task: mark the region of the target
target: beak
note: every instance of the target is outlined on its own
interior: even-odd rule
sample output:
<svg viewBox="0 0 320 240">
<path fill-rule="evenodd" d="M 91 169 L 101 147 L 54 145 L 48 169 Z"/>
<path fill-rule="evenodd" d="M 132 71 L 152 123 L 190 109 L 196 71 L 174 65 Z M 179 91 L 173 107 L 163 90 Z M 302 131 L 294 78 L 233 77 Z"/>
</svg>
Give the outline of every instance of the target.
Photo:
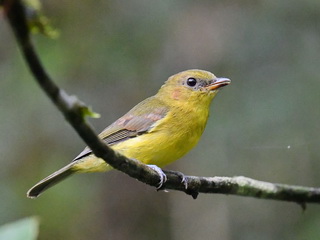
<svg viewBox="0 0 320 240">
<path fill-rule="evenodd" d="M 216 78 L 213 82 L 209 84 L 205 87 L 206 89 L 211 91 L 216 90 L 220 88 L 230 84 L 231 82 L 231 80 L 227 78 Z"/>
</svg>

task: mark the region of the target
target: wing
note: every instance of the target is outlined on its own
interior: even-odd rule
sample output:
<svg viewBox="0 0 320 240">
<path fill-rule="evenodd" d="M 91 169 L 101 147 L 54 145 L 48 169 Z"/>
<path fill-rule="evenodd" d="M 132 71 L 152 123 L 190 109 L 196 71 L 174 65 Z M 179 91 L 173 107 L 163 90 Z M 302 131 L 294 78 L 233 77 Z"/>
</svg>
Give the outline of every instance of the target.
<svg viewBox="0 0 320 240">
<path fill-rule="evenodd" d="M 110 146 L 125 140 L 136 137 L 149 131 L 150 131 L 156 122 L 165 117 L 169 109 L 162 101 L 155 97 L 150 97 L 140 103 L 133 108 L 127 113 L 101 132 L 98 136 L 102 139 Z M 86 147 L 74 160 L 74 161 L 84 157 L 88 155 L 92 152 L 90 148 Z"/>
</svg>

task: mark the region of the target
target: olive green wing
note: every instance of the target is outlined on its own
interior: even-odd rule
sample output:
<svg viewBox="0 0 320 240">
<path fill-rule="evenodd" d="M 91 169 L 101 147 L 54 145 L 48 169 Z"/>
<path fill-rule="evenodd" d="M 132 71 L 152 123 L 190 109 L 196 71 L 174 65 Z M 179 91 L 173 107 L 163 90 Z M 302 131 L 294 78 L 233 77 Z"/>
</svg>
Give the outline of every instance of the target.
<svg viewBox="0 0 320 240">
<path fill-rule="evenodd" d="M 160 100 L 155 97 L 150 97 L 137 105 L 133 108 L 127 113 L 101 132 L 99 135 L 100 138 L 104 140 L 107 144 L 111 146 L 125 140 L 136 137 L 149 131 L 150 131 L 156 122 L 165 117 L 168 112 L 169 108 Z M 86 147 L 74 160 L 74 161 L 82 158 L 88 155 L 92 152 L 90 148 Z"/>
</svg>

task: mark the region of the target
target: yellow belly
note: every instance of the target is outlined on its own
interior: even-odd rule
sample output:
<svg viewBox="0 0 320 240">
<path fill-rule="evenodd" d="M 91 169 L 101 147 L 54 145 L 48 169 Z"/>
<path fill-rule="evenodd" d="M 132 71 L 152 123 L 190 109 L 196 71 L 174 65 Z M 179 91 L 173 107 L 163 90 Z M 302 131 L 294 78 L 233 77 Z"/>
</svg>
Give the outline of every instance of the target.
<svg viewBox="0 0 320 240">
<path fill-rule="evenodd" d="M 118 143 L 112 146 L 112 148 L 129 158 L 132 158 L 140 161 L 146 164 L 156 165 L 160 167 L 164 166 L 180 158 L 193 148 L 198 142 L 204 129 L 208 117 L 208 113 L 193 116 L 189 114 L 188 119 L 179 118 L 178 114 L 173 115 L 169 114 L 163 119 L 157 122 L 150 132 L 141 135 Z M 90 155 L 79 160 L 77 164 L 73 165 L 73 169 L 78 172 L 99 172 L 111 170 L 112 168 L 101 159 L 94 156 L 95 155 Z M 169 123 L 175 123 L 173 124 L 167 124 Z"/>
</svg>

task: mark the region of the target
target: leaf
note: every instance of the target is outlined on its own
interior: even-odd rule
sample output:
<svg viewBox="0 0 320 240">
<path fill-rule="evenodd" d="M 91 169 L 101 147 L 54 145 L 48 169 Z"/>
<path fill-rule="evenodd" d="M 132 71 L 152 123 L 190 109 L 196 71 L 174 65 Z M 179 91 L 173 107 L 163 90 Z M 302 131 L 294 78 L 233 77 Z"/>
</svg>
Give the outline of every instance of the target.
<svg viewBox="0 0 320 240">
<path fill-rule="evenodd" d="M 39 219 L 36 217 L 28 217 L 30 218 L 25 218 L 20 220 L 0 226 L 0 239 L 7 240 L 34 240 L 37 238 L 39 229 Z"/>
<path fill-rule="evenodd" d="M 50 38 L 57 38 L 59 35 L 59 31 L 53 28 L 51 24 L 49 19 L 42 13 L 41 8 L 41 4 L 39 0 L 26 0 L 22 1 L 24 2 L 26 10 L 27 22 L 30 30 L 33 34 L 40 33 Z"/>
<path fill-rule="evenodd" d="M 91 107 L 86 106 L 82 106 L 81 109 L 82 116 L 88 116 L 92 118 L 100 118 L 100 114 L 93 111 Z"/>
</svg>

